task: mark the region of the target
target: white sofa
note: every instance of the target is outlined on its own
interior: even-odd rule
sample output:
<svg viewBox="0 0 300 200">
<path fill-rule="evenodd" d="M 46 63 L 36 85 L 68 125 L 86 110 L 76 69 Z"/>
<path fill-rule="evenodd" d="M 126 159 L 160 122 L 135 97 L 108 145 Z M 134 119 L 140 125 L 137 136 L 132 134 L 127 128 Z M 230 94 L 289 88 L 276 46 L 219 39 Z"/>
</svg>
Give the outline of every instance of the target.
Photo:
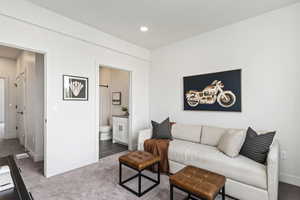
<svg viewBox="0 0 300 200">
<path fill-rule="evenodd" d="M 191 165 L 221 174 L 227 177 L 226 186 L 226 194 L 238 199 L 245 200 L 278 200 L 278 185 L 279 163 L 279 144 L 277 140 L 274 140 L 269 152 L 266 165 L 258 163 L 241 155 L 234 158 L 229 157 L 217 149 L 218 142 L 222 135 L 227 131 L 233 129 L 228 129 L 209 126 L 193 125 L 175 124 L 172 128 L 172 132 L 173 140 L 170 142 L 168 155 L 169 157 L 170 172 L 175 173 L 187 165 Z M 152 134 L 152 129 L 147 129 L 139 132 L 138 143 L 138 149 L 143 151 L 143 145 L 145 140 L 151 138 Z"/>
</svg>

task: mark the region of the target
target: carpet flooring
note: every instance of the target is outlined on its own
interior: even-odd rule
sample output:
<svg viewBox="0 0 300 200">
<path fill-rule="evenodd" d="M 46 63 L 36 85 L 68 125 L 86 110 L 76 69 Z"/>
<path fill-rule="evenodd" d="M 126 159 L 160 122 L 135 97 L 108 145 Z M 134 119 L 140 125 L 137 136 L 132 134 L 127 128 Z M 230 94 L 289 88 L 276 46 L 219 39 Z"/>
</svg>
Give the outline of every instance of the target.
<svg viewBox="0 0 300 200">
<path fill-rule="evenodd" d="M 104 199 L 111 200 L 135 200 L 139 199 L 146 200 L 154 199 L 167 200 L 169 199 L 169 190 L 168 177 L 164 175 L 161 176 L 161 184 L 140 199 L 118 185 L 118 157 L 126 152 L 121 153 L 103 158 L 98 163 L 91 165 L 60 175 L 46 179 L 43 175 L 43 162 L 35 163 L 28 159 L 17 160 L 18 164 L 22 171 L 21 173 L 28 188 L 33 194 L 36 200 L 79 200 L 83 199 L 88 200 L 100 200 Z M 0 143 L 0 157 L 13 154 L 22 153 L 26 150 L 19 143 L 17 139 L 1 140 Z M 300 200 L 300 187 L 295 186 L 280 182 L 279 187 L 279 200 Z M 176 199 L 183 199 L 185 195 L 177 191 L 175 195 Z M 133 172 L 124 168 L 124 173 L 128 176 L 132 175 Z M 137 186 L 134 181 L 130 183 L 132 187 Z M 144 187 L 150 183 L 144 180 Z"/>
<path fill-rule="evenodd" d="M 37 164 L 28 159 L 17 160 L 18 164 L 22 171 L 22 175 L 29 191 L 32 193 L 35 200 L 139 200 L 169 200 L 169 187 L 168 176 L 164 175 L 161 176 L 161 184 L 140 198 L 137 197 L 120 186 L 118 184 L 118 157 L 127 152 L 123 152 L 103 158 L 98 163 L 56 176 L 46 179 L 42 174 L 43 167 L 41 162 Z M 187 195 L 179 191 L 175 190 L 174 199 L 179 200 L 184 199 Z M 134 171 L 124 167 L 123 173 L 125 178 L 134 175 Z M 142 179 L 142 188 L 148 187 L 151 182 L 146 179 Z M 136 190 L 137 180 L 133 180 L 127 184 Z M 146 174 L 154 178 L 156 176 L 150 172 L 146 172 Z M 221 199 L 219 196 L 217 200 Z"/>
</svg>

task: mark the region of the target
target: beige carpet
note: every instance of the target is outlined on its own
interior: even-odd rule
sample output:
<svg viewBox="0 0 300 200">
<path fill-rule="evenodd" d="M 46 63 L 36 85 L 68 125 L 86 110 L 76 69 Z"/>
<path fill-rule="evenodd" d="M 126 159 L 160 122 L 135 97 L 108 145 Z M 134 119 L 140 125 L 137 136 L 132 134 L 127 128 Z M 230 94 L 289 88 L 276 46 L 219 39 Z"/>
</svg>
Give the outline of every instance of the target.
<svg viewBox="0 0 300 200">
<path fill-rule="evenodd" d="M 60 175 L 53 177 L 47 179 L 41 175 L 42 171 L 42 163 L 34 163 L 28 159 L 18 160 L 19 167 L 22 169 L 22 175 L 29 191 L 32 193 L 35 200 L 139 200 L 137 199 L 146 200 L 169 200 L 169 187 L 168 176 L 164 175 L 161 176 L 161 184 L 140 198 L 137 197 L 120 186 L 118 184 L 118 157 L 125 153 L 120 153 L 102 159 L 97 163 Z M 174 200 L 182 200 L 187 196 L 183 193 L 175 190 Z M 134 172 L 124 167 L 123 173 L 125 178 L 134 174 Z M 142 179 L 143 184 L 142 188 L 147 187 L 150 183 L 147 179 Z M 135 179 L 128 183 L 133 188 L 137 185 Z M 151 172 L 145 172 L 149 175 L 155 177 Z M 217 198 L 218 200 L 222 198 Z"/>
</svg>

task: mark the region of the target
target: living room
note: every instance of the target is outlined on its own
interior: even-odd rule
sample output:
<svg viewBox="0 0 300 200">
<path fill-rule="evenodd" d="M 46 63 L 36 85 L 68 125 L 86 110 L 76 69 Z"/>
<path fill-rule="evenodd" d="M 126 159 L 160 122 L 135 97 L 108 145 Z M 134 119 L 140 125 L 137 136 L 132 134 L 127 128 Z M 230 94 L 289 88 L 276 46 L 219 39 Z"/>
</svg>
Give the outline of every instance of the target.
<svg viewBox="0 0 300 200">
<path fill-rule="evenodd" d="M 171 199 L 169 176 L 163 173 L 159 176 L 161 183 L 140 198 L 119 185 L 119 157 L 141 148 L 138 143 L 144 130 L 151 128 L 151 120 L 160 123 L 169 117 L 170 122 L 175 122 L 170 131 L 174 138 L 170 143 L 170 148 L 180 125 L 189 125 L 202 126 L 196 131 L 202 139 L 204 126 L 248 130 L 249 126 L 256 132 L 263 130 L 270 132 L 276 132 L 273 140 L 278 142 L 277 154 L 272 175 L 273 185 L 263 185 L 258 188 L 259 198 L 271 200 L 280 199 L 300 199 L 300 163 L 298 157 L 299 138 L 297 121 L 300 110 L 297 104 L 299 85 L 296 81 L 300 70 L 299 66 L 300 2 L 296 0 L 272 0 L 238 2 L 231 0 L 221 1 L 177 1 L 152 2 L 144 1 L 122 2 L 114 0 L 108 1 L 85 1 L 31 0 L 12 0 L 0 2 L 0 22 L 1 26 L 0 45 L 42 53 L 45 58 L 45 91 L 44 176 L 27 169 L 35 164 L 21 160 L 16 160 L 27 189 L 35 199 Z M 100 108 L 98 88 L 99 84 L 99 66 L 108 66 L 131 72 L 131 91 L 130 134 L 133 141 L 129 151 L 99 159 L 99 128 Z M 233 71 L 239 70 L 238 78 L 228 78 L 239 82 L 232 89 L 226 81 L 193 86 L 184 83 L 185 78 L 195 78 L 192 83 L 204 78 L 210 81 L 209 75 Z M 215 95 L 213 101 L 214 108 L 202 109 L 200 97 L 208 85 L 210 89 L 220 86 L 218 92 L 230 95 L 229 91 L 233 91 L 233 106 L 222 106 L 222 95 Z M 244 188 L 226 186 L 226 200 L 232 197 L 240 199 L 257 199 L 254 190 L 248 189 L 254 185 L 246 184 Z M 192 106 L 185 108 L 187 97 L 186 93 L 192 89 L 197 101 L 190 101 Z M 181 199 L 185 194 L 174 188 L 174 199 Z M 135 172 L 124 168 L 123 175 L 128 177 Z M 154 180 L 157 174 L 146 171 Z M 142 189 L 149 184 L 142 179 Z M 138 188 L 137 182 L 132 182 L 131 186 Z M 243 197 L 250 191 L 254 196 Z M 76 97 L 65 92 L 70 89 Z M 264 162 L 265 172 L 266 176 L 268 166 Z M 217 195 L 217 200 L 222 199 L 222 195 Z M 228 99 L 224 95 L 223 104 Z M 199 164 L 198 168 L 208 168 Z M 271 186 L 275 191 L 267 191 Z M 77 80 L 70 86 L 71 80 Z M 79 187 L 83 181 L 86 185 Z M 264 152 L 267 160 L 268 153 Z M 184 137 L 190 134 L 185 132 Z"/>
</svg>

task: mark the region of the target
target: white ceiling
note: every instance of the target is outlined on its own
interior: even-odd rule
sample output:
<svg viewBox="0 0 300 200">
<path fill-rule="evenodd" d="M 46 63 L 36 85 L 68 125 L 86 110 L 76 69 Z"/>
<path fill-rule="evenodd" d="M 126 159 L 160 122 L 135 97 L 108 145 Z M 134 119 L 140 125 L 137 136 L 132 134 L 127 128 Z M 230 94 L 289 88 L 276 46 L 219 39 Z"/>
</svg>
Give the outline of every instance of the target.
<svg viewBox="0 0 300 200">
<path fill-rule="evenodd" d="M 300 1 L 300 0 L 28 0 L 34 3 L 77 21 L 90 25 L 100 30 L 140 46 L 150 49 L 156 48 L 205 32 L 255 16 L 263 13 L 272 10 Z M 149 27 L 149 31 L 146 34 L 139 31 L 140 25 L 145 25 Z"/>
<path fill-rule="evenodd" d="M 14 48 L 7 47 L 5 46 L 1 46 L 0 44 L 0 57 L 5 58 L 13 59 L 15 60 L 17 59 L 21 52 L 21 50 Z"/>
</svg>

